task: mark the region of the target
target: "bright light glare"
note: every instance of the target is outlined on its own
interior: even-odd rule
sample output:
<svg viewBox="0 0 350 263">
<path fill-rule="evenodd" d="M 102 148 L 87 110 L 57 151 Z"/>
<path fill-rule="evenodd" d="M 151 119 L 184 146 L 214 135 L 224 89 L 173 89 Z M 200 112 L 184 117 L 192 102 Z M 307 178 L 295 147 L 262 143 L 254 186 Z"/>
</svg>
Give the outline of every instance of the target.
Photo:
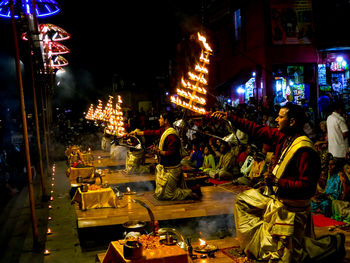
<svg viewBox="0 0 350 263">
<path fill-rule="evenodd" d="M 339 63 L 343 61 L 343 57 L 342 56 L 338 56 L 336 59 L 337 63 L 338 61 Z"/>
<path fill-rule="evenodd" d="M 245 89 L 241 87 L 240 87 L 238 88 L 237 89 L 237 93 L 241 94 L 245 93 Z"/>
</svg>

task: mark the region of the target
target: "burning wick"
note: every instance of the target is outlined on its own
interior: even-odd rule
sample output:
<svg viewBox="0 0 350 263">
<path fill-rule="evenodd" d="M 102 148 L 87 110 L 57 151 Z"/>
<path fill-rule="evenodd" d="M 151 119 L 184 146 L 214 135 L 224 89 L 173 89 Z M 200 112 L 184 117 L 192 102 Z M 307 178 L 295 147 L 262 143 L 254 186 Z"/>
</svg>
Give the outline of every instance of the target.
<svg viewBox="0 0 350 263">
<path fill-rule="evenodd" d="M 200 242 L 199 247 L 202 249 L 204 249 L 207 245 L 206 241 L 201 239 L 199 239 Z"/>
<path fill-rule="evenodd" d="M 51 193 L 54 193 L 53 189 L 52 191 L 51 189 Z"/>
<path fill-rule="evenodd" d="M 54 176 L 53 178 L 52 176 L 52 180 L 55 180 Z"/>
<path fill-rule="evenodd" d="M 127 190 L 125 194 L 128 195 L 133 195 L 137 193 L 133 191 L 131 191 L 130 187 L 127 187 L 126 190 Z"/>
<path fill-rule="evenodd" d="M 89 153 L 91 150 L 91 148 L 88 148 Z"/>
<path fill-rule="evenodd" d="M 45 255 L 50 255 L 50 251 L 47 249 L 45 249 L 44 254 Z"/>
<path fill-rule="evenodd" d="M 52 220 L 52 219 L 49 215 L 48 220 Z"/>
<path fill-rule="evenodd" d="M 51 195 L 50 200 L 51 201 L 55 200 L 54 199 Z"/>
<path fill-rule="evenodd" d="M 50 209 L 52 209 L 52 206 L 50 205 L 47 207 Z"/>
<path fill-rule="evenodd" d="M 47 234 L 47 235 L 51 235 L 52 233 L 51 229 L 49 228 L 48 227 Z"/>
</svg>

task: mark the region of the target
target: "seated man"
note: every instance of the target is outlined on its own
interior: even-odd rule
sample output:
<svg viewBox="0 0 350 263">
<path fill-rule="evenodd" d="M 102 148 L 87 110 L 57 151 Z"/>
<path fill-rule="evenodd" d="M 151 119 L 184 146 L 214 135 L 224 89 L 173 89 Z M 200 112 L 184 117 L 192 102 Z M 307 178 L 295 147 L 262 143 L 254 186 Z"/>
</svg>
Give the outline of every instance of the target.
<svg viewBox="0 0 350 263">
<path fill-rule="evenodd" d="M 181 142 L 178 134 L 171 124 L 173 123 L 173 116 L 171 112 L 166 112 L 161 114 L 159 119 L 160 129 L 156 130 L 135 131 L 130 133 L 130 135 L 149 136 L 156 135 L 160 136 L 159 146 L 154 149 L 155 153 L 159 156 L 159 163 L 156 167 L 156 182 L 155 197 L 161 200 L 170 200 L 199 199 L 201 194 L 200 189 L 197 185 L 193 190 L 187 188 L 181 169 Z"/>
<path fill-rule="evenodd" d="M 212 178 L 219 180 L 228 180 L 233 178 L 232 169 L 234 160 L 233 153 L 231 152 L 227 143 L 223 141 L 222 143 L 221 141 L 220 151 L 221 155 L 218 163 L 215 170 L 210 170 L 208 175 Z"/>
<path fill-rule="evenodd" d="M 320 160 L 311 140 L 302 134 L 304 122 L 304 112 L 300 106 L 288 103 L 280 109 L 276 122 L 278 123 L 277 128 L 272 128 L 260 125 L 254 122 L 240 118 L 233 114 L 229 116 L 231 123 L 237 126 L 254 138 L 259 139 L 272 146 L 275 150 L 275 162 L 272 172 L 265 176 L 266 183 L 265 192 L 260 189 L 249 189 L 237 195 L 234 207 L 234 214 L 237 237 L 241 247 L 248 257 L 272 262 L 339 262 L 345 257 L 345 238 L 343 234 L 330 235 L 315 239 L 313 230 L 310 201 L 316 190 L 316 185 L 320 175 Z M 228 116 L 222 112 L 216 112 L 211 116 L 220 119 Z"/>
</svg>

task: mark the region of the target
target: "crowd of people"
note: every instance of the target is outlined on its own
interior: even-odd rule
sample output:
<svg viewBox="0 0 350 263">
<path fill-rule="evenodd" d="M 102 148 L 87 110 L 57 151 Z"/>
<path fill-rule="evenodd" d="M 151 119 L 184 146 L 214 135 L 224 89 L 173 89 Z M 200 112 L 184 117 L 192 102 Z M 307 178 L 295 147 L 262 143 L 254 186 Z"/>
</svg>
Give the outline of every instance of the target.
<svg viewBox="0 0 350 263">
<path fill-rule="evenodd" d="M 171 193 L 190 190 L 179 199 L 200 198 L 200 192 L 189 189 L 179 183 L 181 176 L 180 163 L 186 172 L 198 172 L 207 173 L 210 178 L 219 181 L 233 181 L 231 183 L 249 185 L 250 189 L 238 194 L 234 205 L 236 230 L 241 247 L 247 255 L 256 259 L 280 262 L 316 262 L 330 259 L 330 254 L 340 260 L 345 254 L 344 246 L 345 238 L 343 234 L 331 235 L 315 239 L 312 226 L 312 212 L 321 213 L 338 220 L 348 220 L 350 213 L 350 201 L 349 197 L 350 181 L 347 175 L 350 173 L 347 116 L 341 103 L 333 103 L 330 113 L 317 123 L 309 117 L 306 108 L 288 102 L 281 107 L 266 108 L 261 105 L 241 105 L 228 111 L 218 111 L 206 115 L 199 119 L 177 126 L 184 114 L 178 114 L 177 119 L 174 123 L 175 130 L 172 126 L 174 119 L 165 118 L 168 126 L 162 126 L 164 115 L 160 115 L 160 130 L 142 131 L 131 134 L 142 136 L 159 135 L 163 141 L 156 150 L 161 158 L 173 161 L 171 166 L 161 162 L 157 167 L 156 180 L 156 192 L 163 193 L 169 183 L 172 187 L 165 191 L 167 200 L 175 200 L 178 196 Z M 187 151 L 187 155 L 180 160 L 179 137 Z M 176 144 L 169 147 L 162 146 L 169 135 L 175 137 L 168 141 Z M 168 159 L 175 147 L 177 152 L 176 157 Z M 164 136 L 170 128 L 172 132 Z M 162 200 L 164 195 L 158 195 Z"/>
</svg>

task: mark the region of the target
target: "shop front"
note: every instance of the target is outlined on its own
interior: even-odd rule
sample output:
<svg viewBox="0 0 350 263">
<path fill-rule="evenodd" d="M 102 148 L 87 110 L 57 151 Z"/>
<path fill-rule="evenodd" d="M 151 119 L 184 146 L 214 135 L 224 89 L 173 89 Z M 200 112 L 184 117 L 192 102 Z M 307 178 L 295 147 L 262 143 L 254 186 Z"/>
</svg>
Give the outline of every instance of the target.
<svg viewBox="0 0 350 263">
<path fill-rule="evenodd" d="M 299 105 L 306 105 L 310 100 L 310 88 L 312 85 L 310 75 L 314 75 L 313 65 L 302 65 L 273 65 L 273 84 L 274 104 L 276 105 L 283 106 L 287 102 L 292 102 Z"/>
<path fill-rule="evenodd" d="M 349 61 L 350 57 L 348 54 L 340 53 L 327 53 L 324 60 L 322 64 L 318 64 L 318 81 L 319 93 L 322 95 L 327 95 L 332 98 L 330 99 L 343 101 L 348 111 L 349 107 L 349 93 L 350 89 L 349 84 Z"/>
</svg>

